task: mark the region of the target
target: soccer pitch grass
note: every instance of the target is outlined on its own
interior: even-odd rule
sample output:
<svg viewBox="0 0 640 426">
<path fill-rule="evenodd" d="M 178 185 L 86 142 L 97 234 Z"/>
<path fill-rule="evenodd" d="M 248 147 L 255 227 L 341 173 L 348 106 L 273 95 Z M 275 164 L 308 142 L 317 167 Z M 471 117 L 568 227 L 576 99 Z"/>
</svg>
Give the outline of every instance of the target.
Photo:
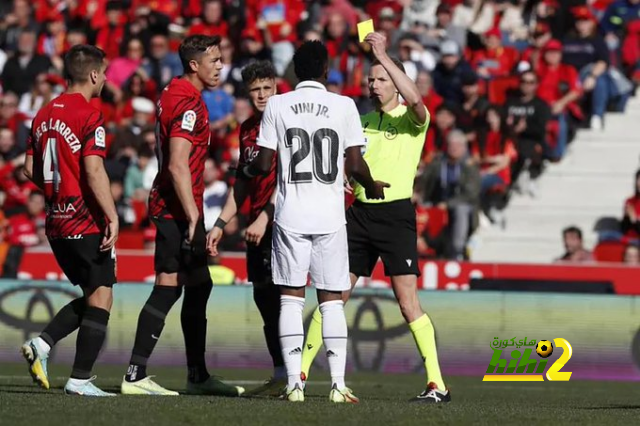
<svg viewBox="0 0 640 426">
<path fill-rule="evenodd" d="M 47 392 L 33 385 L 23 364 L 0 364 L 0 424 L 9 426 L 30 425 L 100 426 L 105 425 L 173 426 L 182 425 L 285 425 L 292 424 L 357 425 L 532 424 L 542 421 L 557 424 L 636 424 L 640 413 L 638 383 L 571 381 L 567 382 L 503 383 L 483 383 L 481 378 L 448 377 L 448 385 L 452 391 L 453 403 L 435 406 L 407 403 L 408 399 L 418 393 L 424 385 L 422 375 L 349 374 L 348 383 L 362 402 L 356 405 L 333 405 L 328 402 L 329 385 L 327 373 L 314 371 L 307 387 L 305 403 L 294 404 L 273 399 L 225 398 L 182 396 L 176 397 L 118 396 L 114 398 L 88 398 L 67 396 L 61 391 L 70 368 L 63 366 L 51 366 L 50 373 L 53 388 Z M 150 366 L 150 371 L 162 385 L 179 391 L 184 388 L 185 369 Z M 270 372 L 255 370 L 228 370 L 215 372 L 249 389 L 260 383 Z M 105 390 L 117 392 L 125 366 L 98 366 L 96 370 L 99 385 Z"/>
</svg>

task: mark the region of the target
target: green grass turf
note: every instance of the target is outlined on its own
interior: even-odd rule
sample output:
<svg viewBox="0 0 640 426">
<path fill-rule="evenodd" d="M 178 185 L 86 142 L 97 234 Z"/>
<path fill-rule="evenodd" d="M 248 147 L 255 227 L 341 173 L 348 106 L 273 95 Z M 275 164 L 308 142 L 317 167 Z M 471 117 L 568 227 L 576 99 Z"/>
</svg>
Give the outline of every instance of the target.
<svg viewBox="0 0 640 426">
<path fill-rule="evenodd" d="M 454 401 L 446 406 L 429 406 L 422 404 L 411 404 L 406 401 L 420 391 L 424 379 L 419 375 L 350 374 L 347 381 L 362 401 L 356 405 L 331 405 L 327 399 L 329 390 L 327 373 L 315 371 L 307 387 L 305 403 L 297 404 L 267 399 L 192 397 L 124 397 L 98 399 L 64 396 L 62 390 L 69 368 L 57 366 L 50 368 L 53 389 L 45 392 L 33 385 L 23 364 L 1 364 L 0 369 L 0 425 L 14 426 L 77 425 L 88 426 L 117 425 L 155 426 L 244 424 L 257 425 L 344 425 L 349 424 L 366 425 L 521 424 L 637 424 L 640 413 L 638 383 L 590 382 L 585 381 L 524 383 L 482 383 L 481 378 L 449 377 L 448 382 Z M 184 369 L 151 367 L 150 374 L 157 374 L 157 382 L 171 389 L 180 390 L 184 387 Z M 99 385 L 104 389 L 117 392 L 124 367 L 100 366 L 96 370 Z M 232 381 L 255 382 L 265 378 L 269 372 L 254 370 L 231 370 L 215 372 Z M 252 382 L 247 388 L 255 386 Z"/>
</svg>

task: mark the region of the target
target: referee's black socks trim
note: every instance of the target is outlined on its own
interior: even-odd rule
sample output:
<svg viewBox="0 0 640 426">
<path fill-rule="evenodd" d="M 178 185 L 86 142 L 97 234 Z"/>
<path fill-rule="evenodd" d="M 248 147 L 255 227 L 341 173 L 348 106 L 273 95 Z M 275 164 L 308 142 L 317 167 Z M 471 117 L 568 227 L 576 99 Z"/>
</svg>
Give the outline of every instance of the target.
<svg viewBox="0 0 640 426">
<path fill-rule="evenodd" d="M 182 287 L 176 287 L 160 286 L 156 285 L 140 313 L 138 321 L 136 335 L 129 366 L 125 380 L 132 382 L 146 378 L 146 367 L 148 359 L 151 355 L 160 336 L 164 327 L 166 316 L 181 295 Z"/>
<path fill-rule="evenodd" d="M 91 372 L 105 340 L 110 313 L 101 308 L 90 306 L 85 308 L 85 311 L 79 329 L 76 345 L 76 351 L 71 378 L 78 379 L 89 379 L 91 376 Z"/>
</svg>

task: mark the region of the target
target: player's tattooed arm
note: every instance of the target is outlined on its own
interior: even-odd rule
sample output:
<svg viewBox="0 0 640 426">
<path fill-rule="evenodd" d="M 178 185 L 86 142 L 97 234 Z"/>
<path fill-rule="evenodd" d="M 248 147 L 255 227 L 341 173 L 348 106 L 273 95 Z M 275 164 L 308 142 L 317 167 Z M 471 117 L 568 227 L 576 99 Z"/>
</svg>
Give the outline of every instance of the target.
<svg viewBox="0 0 640 426">
<path fill-rule="evenodd" d="M 374 181 L 371 175 L 370 170 L 362 155 L 360 146 L 353 146 L 346 149 L 346 156 L 345 167 L 347 175 L 352 177 L 362 185 L 365 189 L 366 195 L 368 199 L 384 199 L 384 188 L 389 188 L 390 184 L 379 181 Z"/>
</svg>

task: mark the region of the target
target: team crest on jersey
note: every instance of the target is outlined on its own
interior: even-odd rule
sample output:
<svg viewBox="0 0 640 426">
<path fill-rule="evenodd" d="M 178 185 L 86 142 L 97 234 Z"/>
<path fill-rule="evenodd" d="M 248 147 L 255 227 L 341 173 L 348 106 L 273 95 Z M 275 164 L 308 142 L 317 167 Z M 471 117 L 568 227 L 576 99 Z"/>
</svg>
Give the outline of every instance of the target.
<svg viewBox="0 0 640 426">
<path fill-rule="evenodd" d="M 397 135 L 398 134 L 398 130 L 394 127 L 393 126 L 389 126 L 386 130 L 384 134 L 385 138 L 390 140 L 394 139 Z"/>
<path fill-rule="evenodd" d="M 181 128 L 188 131 L 193 131 L 194 128 L 196 123 L 196 113 L 192 110 L 188 110 L 183 114 L 182 125 L 181 123 Z"/>
<path fill-rule="evenodd" d="M 104 148 L 106 147 L 106 134 L 105 129 L 101 126 L 99 126 L 95 131 L 95 144 L 97 147 Z"/>
</svg>

